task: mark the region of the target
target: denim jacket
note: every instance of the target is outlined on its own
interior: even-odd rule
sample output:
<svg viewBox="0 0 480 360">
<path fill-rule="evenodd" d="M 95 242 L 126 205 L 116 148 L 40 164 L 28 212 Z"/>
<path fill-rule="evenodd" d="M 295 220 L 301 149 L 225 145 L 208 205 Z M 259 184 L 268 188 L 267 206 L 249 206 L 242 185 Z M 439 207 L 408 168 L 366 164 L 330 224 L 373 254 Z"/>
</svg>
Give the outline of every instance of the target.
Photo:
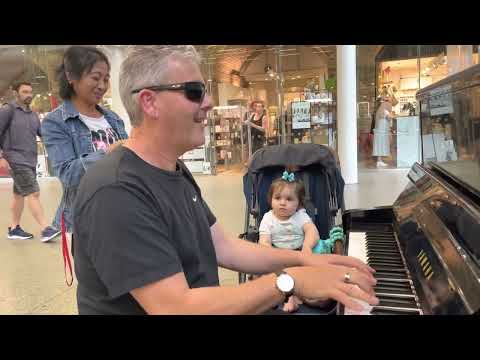
<svg viewBox="0 0 480 360">
<path fill-rule="evenodd" d="M 91 132 L 80 118 L 79 113 L 71 101 L 65 100 L 63 104 L 55 109 L 45 117 L 42 123 L 42 139 L 55 174 L 59 179 L 62 185 L 63 193 L 53 224 L 59 230 L 61 225 L 61 216 L 63 212 L 67 232 L 72 232 L 73 206 L 78 187 L 82 178 L 89 166 L 105 156 L 106 152 L 102 150 L 94 151 Z M 128 138 L 123 121 L 113 112 L 97 106 L 98 110 L 102 113 L 107 121 L 122 139 Z"/>
</svg>

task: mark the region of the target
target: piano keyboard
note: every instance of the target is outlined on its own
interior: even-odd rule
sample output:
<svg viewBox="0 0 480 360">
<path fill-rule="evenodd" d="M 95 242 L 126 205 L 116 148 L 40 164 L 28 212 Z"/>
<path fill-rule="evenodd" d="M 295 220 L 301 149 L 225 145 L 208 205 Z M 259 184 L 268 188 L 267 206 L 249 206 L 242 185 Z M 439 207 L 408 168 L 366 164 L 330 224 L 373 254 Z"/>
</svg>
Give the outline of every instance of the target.
<svg viewBox="0 0 480 360">
<path fill-rule="evenodd" d="M 374 290 L 380 301 L 379 305 L 371 307 L 367 306 L 365 311 L 360 313 L 362 315 L 406 315 L 410 314 L 417 315 L 421 315 L 422 313 L 410 275 L 396 241 L 394 233 L 390 230 L 373 230 L 365 232 L 349 232 L 348 255 L 358 258 L 363 261 L 376 270 L 375 276 L 377 283 Z M 351 309 L 346 308 L 344 313 L 347 315 L 353 313 Z"/>
</svg>

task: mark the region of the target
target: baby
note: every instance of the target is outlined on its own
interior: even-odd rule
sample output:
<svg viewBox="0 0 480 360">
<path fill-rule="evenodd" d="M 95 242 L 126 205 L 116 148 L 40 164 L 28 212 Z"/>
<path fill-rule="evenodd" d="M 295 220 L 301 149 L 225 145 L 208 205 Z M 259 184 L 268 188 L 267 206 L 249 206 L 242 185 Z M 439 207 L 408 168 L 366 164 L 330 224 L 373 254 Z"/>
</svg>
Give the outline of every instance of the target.
<svg viewBox="0 0 480 360">
<path fill-rule="evenodd" d="M 269 189 L 268 200 L 271 210 L 264 215 L 259 228 L 260 236 L 259 243 L 266 246 L 271 246 L 284 249 L 297 250 L 309 253 L 332 253 L 335 241 L 343 239 L 343 231 L 339 228 L 334 228 L 330 233 L 331 238 L 327 240 L 319 240 L 319 232 L 304 208 L 305 188 L 302 182 L 296 179 L 294 173 L 290 173 L 285 170 L 282 177 L 274 181 Z M 284 306 L 283 311 L 293 312 L 297 310 L 302 301 L 293 295 Z M 303 298 L 303 301 L 315 306 L 319 302 L 309 301 Z"/>
</svg>

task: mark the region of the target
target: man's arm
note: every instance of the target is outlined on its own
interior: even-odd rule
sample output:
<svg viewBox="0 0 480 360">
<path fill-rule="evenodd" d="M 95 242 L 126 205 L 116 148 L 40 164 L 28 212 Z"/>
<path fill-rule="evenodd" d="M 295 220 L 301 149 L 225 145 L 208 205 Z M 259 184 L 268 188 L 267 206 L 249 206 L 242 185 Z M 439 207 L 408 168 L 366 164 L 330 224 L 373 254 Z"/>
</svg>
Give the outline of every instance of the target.
<svg viewBox="0 0 480 360">
<path fill-rule="evenodd" d="M 0 106 L 0 138 L 7 130 L 7 128 L 12 116 L 13 116 L 13 112 L 10 105 L 5 105 L 7 106 Z M 3 143 L 2 145 L 0 142 L 0 158 L 2 157 L 1 154 L 3 149 L 2 148 Z"/>
<path fill-rule="evenodd" d="M 182 272 L 168 278 L 131 291 L 132 295 L 148 314 L 174 314 L 178 315 L 207 314 L 260 314 L 280 303 L 284 300 L 284 295 L 275 287 L 276 275 L 271 274 L 238 286 L 222 287 L 207 287 L 190 289 Z"/>
<path fill-rule="evenodd" d="M 238 286 L 226 287 L 214 286 L 190 289 L 184 275 L 182 265 L 169 230 L 170 219 L 169 212 L 160 210 L 147 193 L 126 184 L 112 184 L 97 191 L 87 203 L 77 202 L 75 208 L 74 225 L 81 241 L 75 242 L 82 245 L 109 294 L 113 298 L 130 293 L 148 314 L 257 314 L 262 313 L 284 300 L 284 296 L 276 287 L 276 276 L 272 274 Z M 318 266 L 292 267 L 286 270 L 295 280 L 295 294 L 310 299 L 333 298 L 356 310 L 361 310 L 352 297 L 356 297 L 371 303 L 375 303 L 372 287 L 374 280 L 357 271 L 353 271 L 350 267 L 318 264 Z M 282 254 L 296 254 L 290 251 L 270 249 L 238 240 L 231 240 L 250 245 L 267 253 L 271 250 L 281 259 Z M 351 272 L 351 284 L 344 283 L 345 272 Z M 255 254 L 239 251 L 240 255 L 252 256 Z M 214 225 L 214 232 L 220 228 Z M 84 186 L 88 186 L 88 181 L 84 181 Z M 359 288 L 355 288 L 352 284 L 358 284 Z M 220 240 L 217 232 L 216 239 Z"/>
<path fill-rule="evenodd" d="M 351 268 L 370 276 L 374 271 L 373 269 L 358 259 L 349 256 L 309 254 L 291 250 L 279 249 L 263 246 L 239 239 L 225 233 L 220 225 L 217 223 L 211 227 L 212 236 L 217 256 L 217 260 L 220 266 L 239 272 L 254 274 L 263 274 L 272 272 L 289 267 L 302 266 L 322 266 L 327 264 Z"/>
<path fill-rule="evenodd" d="M 211 228 L 212 237 L 216 251 L 218 264 L 225 268 L 240 272 L 255 274 L 263 274 L 273 272 L 287 267 L 302 266 L 301 254 L 299 252 L 263 246 L 229 236 L 225 232 L 219 224 L 215 223 Z"/>
<path fill-rule="evenodd" d="M 261 314 L 284 300 L 284 296 L 276 287 L 276 275 L 270 274 L 237 286 L 226 287 L 207 287 L 190 289 L 183 273 L 178 273 L 172 276 L 133 290 L 129 292 L 149 315 L 200 315 L 213 314 L 217 315 L 226 314 L 238 315 L 245 314 Z M 352 274 L 352 283 L 360 285 L 358 287 L 343 283 L 343 275 L 350 269 L 340 266 L 325 265 L 317 267 L 295 267 L 287 269 L 287 273 L 292 276 L 295 282 L 294 294 L 303 298 L 315 299 L 326 298 L 332 298 L 357 311 L 363 310 L 361 306 L 352 298 L 357 298 L 373 305 L 378 304 L 378 299 L 374 297 L 372 287 L 374 281 L 357 272 Z"/>
</svg>

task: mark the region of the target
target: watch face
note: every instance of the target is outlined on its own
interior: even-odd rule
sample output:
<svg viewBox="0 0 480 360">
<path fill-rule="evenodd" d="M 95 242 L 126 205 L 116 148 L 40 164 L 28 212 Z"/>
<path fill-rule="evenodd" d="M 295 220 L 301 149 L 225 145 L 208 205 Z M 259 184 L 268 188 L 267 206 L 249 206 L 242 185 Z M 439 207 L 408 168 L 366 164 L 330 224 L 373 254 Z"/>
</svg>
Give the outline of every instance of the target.
<svg viewBox="0 0 480 360">
<path fill-rule="evenodd" d="M 292 291 L 294 287 L 294 281 L 292 277 L 290 275 L 286 274 L 281 274 L 277 279 L 277 284 L 280 290 L 283 292 L 287 293 Z"/>
</svg>

